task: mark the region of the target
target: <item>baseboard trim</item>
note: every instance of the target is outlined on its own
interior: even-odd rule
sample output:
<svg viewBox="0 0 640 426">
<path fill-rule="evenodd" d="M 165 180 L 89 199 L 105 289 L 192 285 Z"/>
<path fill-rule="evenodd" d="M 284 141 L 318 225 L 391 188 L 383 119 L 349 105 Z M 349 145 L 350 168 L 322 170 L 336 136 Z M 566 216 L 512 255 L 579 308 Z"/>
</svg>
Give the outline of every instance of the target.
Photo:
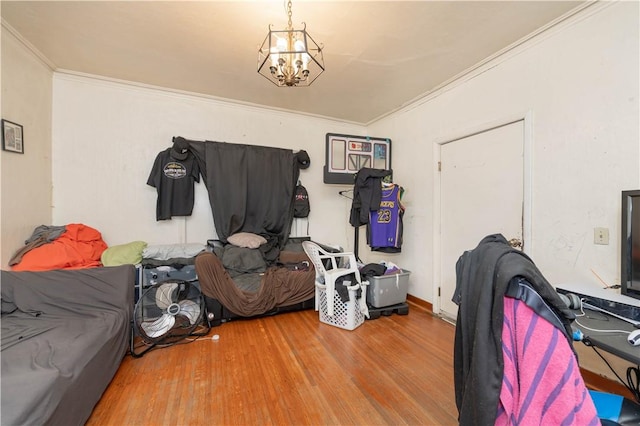
<svg viewBox="0 0 640 426">
<path fill-rule="evenodd" d="M 580 368 L 581 373 L 587 387 L 593 390 L 615 394 L 634 400 L 633 395 L 625 386 L 618 382 L 588 370 Z"/>
<path fill-rule="evenodd" d="M 408 294 L 407 297 L 407 301 L 413 304 L 430 312 L 431 313 L 433 313 L 433 305 L 429 302 L 422 299 L 416 297 L 412 295 Z"/>
</svg>

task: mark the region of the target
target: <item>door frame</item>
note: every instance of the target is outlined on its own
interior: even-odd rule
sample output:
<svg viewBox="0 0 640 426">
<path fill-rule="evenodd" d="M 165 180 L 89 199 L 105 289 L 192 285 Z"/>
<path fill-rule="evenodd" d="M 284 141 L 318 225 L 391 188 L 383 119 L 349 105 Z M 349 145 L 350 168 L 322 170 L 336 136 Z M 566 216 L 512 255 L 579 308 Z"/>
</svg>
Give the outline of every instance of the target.
<svg viewBox="0 0 640 426">
<path fill-rule="evenodd" d="M 441 149 L 443 145 L 461 139 L 514 123 L 523 120 L 524 133 L 523 138 L 523 213 L 522 224 L 523 252 L 529 254 L 533 251 L 532 228 L 532 187 L 533 111 L 529 110 L 523 113 L 515 114 L 487 122 L 472 125 L 458 131 L 449 133 L 434 139 L 432 143 L 434 164 L 433 187 L 433 245 L 432 250 L 433 254 L 433 286 L 432 290 L 433 298 L 432 308 L 435 315 L 441 316 L 441 297 L 439 293 L 441 286 L 441 254 L 440 250 L 442 238 L 441 233 L 441 178 L 439 168 L 441 160 Z"/>
</svg>

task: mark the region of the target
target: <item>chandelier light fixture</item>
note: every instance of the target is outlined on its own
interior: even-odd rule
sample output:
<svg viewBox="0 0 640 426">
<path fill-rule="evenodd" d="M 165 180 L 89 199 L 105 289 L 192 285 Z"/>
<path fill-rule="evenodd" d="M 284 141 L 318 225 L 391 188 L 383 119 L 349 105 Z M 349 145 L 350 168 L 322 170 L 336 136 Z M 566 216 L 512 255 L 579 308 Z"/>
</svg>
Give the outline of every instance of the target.
<svg viewBox="0 0 640 426">
<path fill-rule="evenodd" d="M 259 49 L 258 62 L 258 72 L 279 87 L 309 86 L 324 70 L 322 48 L 311 37 L 306 30 L 306 23 L 303 29 L 299 30 L 294 29 L 292 25 L 292 2 L 289 0 L 287 5 L 288 25 L 285 30 L 273 30 L 270 24 L 268 34 Z"/>
</svg>

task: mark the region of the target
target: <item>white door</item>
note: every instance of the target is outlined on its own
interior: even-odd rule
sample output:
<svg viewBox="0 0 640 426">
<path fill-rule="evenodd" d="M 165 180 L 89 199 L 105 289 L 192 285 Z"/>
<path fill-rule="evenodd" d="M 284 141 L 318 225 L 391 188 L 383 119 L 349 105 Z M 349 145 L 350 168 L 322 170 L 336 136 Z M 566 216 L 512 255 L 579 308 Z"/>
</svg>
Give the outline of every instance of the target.
<svg viewBox="0 0 640 426">
<path fill-rule="evenodd" d="M 439 304 L 442 316 L 455 320 L 457 313 L 457 306 L 451 300 L 456 284 L 455 264 L 464 251 L 475 248 L 482 238 L 490 234 L 501 233 L 509 240 L 515 238 L 522 241 L 523 237 L 524 161 L 524 119 L 508 124 L 487 130 L 443 144 L 440 153 L 441 165 L 440 186 L 440 227 L 441 283 Z"/>
</svg>

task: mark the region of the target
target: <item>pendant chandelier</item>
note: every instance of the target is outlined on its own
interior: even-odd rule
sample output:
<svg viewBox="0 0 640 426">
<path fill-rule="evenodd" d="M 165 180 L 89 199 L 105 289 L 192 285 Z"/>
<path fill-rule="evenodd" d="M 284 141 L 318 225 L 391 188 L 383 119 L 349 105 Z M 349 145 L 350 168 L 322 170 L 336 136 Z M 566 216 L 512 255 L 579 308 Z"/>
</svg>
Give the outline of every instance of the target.
<svg viewBox="0 0 640 426">
<path fill-rule="evenodd" d="M 284 30 L 272 30 L 272 25 L 269 26 L 269 32 L 259 49 L 258 62 L 258 72 L 279 87 L 309 86 L 324 70 L 322 48 L 311 37 L 306 30 L 306 23 L 303 29 L 299 30 L 294 29 L 292 25 L 292 4 L 290 0 L 287 5 L 288 25 Z"/>
</svg>

